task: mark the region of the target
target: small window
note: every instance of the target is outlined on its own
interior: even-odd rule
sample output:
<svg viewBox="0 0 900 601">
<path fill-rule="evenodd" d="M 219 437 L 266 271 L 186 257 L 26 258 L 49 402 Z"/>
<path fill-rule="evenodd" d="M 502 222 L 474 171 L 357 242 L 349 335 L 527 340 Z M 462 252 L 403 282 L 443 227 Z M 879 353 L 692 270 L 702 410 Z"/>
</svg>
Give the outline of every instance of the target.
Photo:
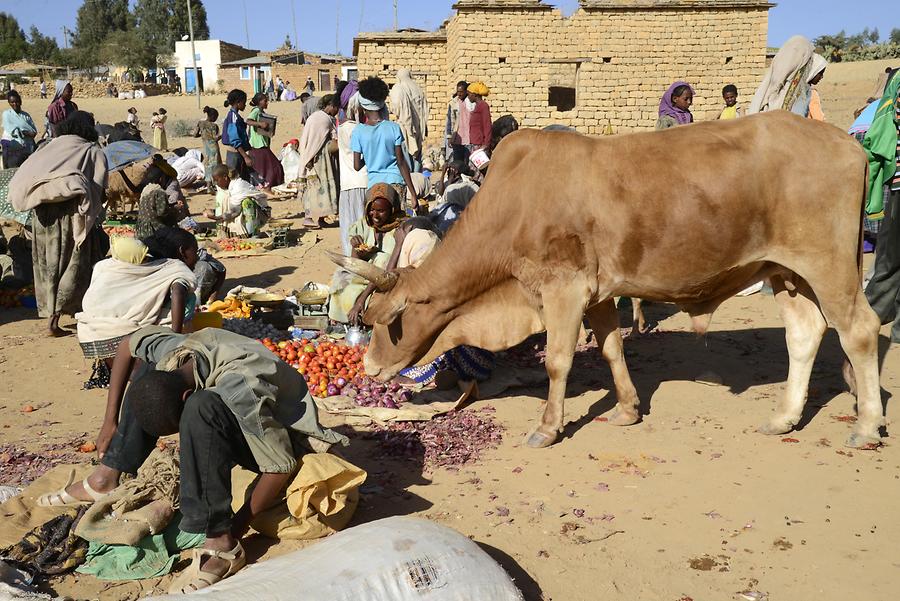
<svg viewBox="0 0 900 601">
<path fill-rule="evenodd" d="M 612 59 L 612 57 L 603 57 L 603 59 L 602 59 L 604 63 L 611 63 Z"/>
<path fill-rule="evenodd" d="M 250 80 L 250 67 L 241 67 L 240 70 L 240 79 L 243 80 Z"/>
<path fill-rule="evenodd" d="M 319 69 L 318 72 L 319 86 L 319 90 L 324 91 L 329 91 L 333 89 L 332 86 L 330 74 L 328 70 Z"/>
<path fill-rule="evenodd" d="M 383 65 L 383 70 L 385 71 L 389 71 L 390 69 L 390 65 L 386 64 Z"/>
<path fill-rule="evenodd" d="M 560 112 L 565 112 L 573 110 L 576 105 L 576 89 L 569 87 L 560 87 L 552 86 L 549 88 L 548 101 L 549 106 L 553 107 Z"/>
<path fill-rule="evenodd" d="M 548 100 L 548 106 L 552 107 L 559 112 L 565 112 L 573 110 L 576 106 L 577 98 L 578 75 L 580 63 L 575 62 L 553 63 L 549 71 Z"/>
<path fill-rule="evenodd" d="M 725 64 L 728 64 L 732 62 L 733 61 L 733 57 L 729 56 L 725 58 Z"/>
<path fill-rule="evenodd" d="M 507 59 L 505 58 L 507 57 L 500 57 L 498 62 L 501 64 L 505 64 Z"/>
</svg>

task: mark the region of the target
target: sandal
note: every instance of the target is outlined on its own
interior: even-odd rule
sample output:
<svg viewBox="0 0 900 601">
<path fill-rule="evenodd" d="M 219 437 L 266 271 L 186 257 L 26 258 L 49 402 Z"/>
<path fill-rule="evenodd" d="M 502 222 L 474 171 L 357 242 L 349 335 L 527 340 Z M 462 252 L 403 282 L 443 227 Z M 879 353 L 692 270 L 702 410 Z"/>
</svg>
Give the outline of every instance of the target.
<svg viewBox="0 0 900 601">
<path fill-rule="evenodd" d="M 230 551 L 218 551 L 202 548 L 192 550 L 193 559 L 191 565 L 177 578 L 173 582 L 167 593 L 172 594 L 188 594 L 208 587 L 235 574 L 246 565 L 246 555 L 241 544 L 237 542 L 235 548 Z M 223 576 L 204 571 L 200 569 L 201 561 L 204 556 L 226 560 L 230 563 L 227 571 Z"/>
<path fill-rule="evenodd" d="M 36 502 L 38 506 L 49 507 L 57 507 L 74 506 L 93 503 L 105 497 L 109 493 L 102 493 L 95 490 L 88 484 L 88 478 L 82 479 L 82 486 L 85 492 L 91 497 L 90 501 L 81 500 L 74 497 L 65 490 L 74 483 L 75 470 L 71 470 L 66 484 L 58 491 L 44 494 L 37 498 Z"/>
</svg>

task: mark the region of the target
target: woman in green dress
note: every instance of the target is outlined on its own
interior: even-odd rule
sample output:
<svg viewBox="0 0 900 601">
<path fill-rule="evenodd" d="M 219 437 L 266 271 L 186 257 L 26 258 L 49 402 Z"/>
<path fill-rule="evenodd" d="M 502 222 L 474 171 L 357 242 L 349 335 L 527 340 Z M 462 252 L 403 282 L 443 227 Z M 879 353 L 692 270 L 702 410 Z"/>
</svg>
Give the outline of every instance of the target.
<svg viewBox="0 0 900 601">
<path fill-rule="evenodd" d="M 350 226 L 349 232 L 352 257 L 364 260 L 385 269 L 395 248 L 394 230 L 407 218 L 401 206 L 399 195 L 390 184 L 379 183 L 369 188 L 363 217 Z M 366 289 L 369 282 L 363 278 L 352 274 L 342 269 L 338 269 L 332 281 L 332 289 L 329 307 L 329 318 L 335 321 L 348 323 L 350 314 L 358 298 Z"/>
<path fill-rule="evenodd" d="M 262 187 L 269 192 L 273 186 L 278 186 L 284 184 L 284 172 L 280 162 L 270 149 L 271 139 L 271 123 L 261 120 L 268 106 L 268 97 L 265 93 L 259 92 L 249 101 L 253 108 L 247 116 L 246 121 L 249 128 L 249 139 L 251 147 L 250 154 L 253 160 L 253 168 L 260 176 L 264 182 Z M 261 133 L 266 131 L 268 135 Z"/>
<path fill-rule="evenodd" d="M 194 134 L 195 137 L 200 137 L 204 147 L 202 151 L 205 170 L 205 178 L 209 191 L 215 191 L 212 173 L 216 166 L 222 163 L 220 151 L 218 142 L 220 138 L 219 128 L 216 122 L 218 118 L 218 111 L 214 108 L 206 106 L 202 109 L 207 118 L 199 122 Z"/>
</svg>

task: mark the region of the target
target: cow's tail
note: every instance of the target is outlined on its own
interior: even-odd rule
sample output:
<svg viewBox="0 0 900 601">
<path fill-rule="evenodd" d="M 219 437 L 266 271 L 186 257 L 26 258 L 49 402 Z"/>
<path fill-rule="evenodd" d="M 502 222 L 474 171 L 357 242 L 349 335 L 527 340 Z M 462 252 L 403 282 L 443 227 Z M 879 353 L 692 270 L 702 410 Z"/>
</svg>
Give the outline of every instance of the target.
<svg viewBox="0 0 900 601">
<path fill-rule="evenodd" d="M 858 274 L 860 286 L 862 285 L 864 274 L 863 260 L 864 258 L 864 243 L 865 221 L 867 216 L 866 209 L 868 198 L 869 174 L 869 163 L 866 161 L 865 175 L 861 206 L 861 213 L 859 223 L 858 250 Z"/>
</svg>

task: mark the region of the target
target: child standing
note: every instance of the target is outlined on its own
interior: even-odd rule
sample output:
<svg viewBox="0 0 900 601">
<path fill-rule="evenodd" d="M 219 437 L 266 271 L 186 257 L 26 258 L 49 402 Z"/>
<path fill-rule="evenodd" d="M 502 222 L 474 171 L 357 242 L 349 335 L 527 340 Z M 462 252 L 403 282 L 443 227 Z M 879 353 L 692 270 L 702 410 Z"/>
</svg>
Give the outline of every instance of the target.
<svg viewBox="0 0 900 601">
<path fill-rule="evenodd" d="M 137 115 L 137 111 L 136 107 L 130 107 L 127 112 L 126 123 L 130 125 L 139 130 L 140 126 L 140 121 Z"/>
<path fill-rule="evenodd" d="M 164 108 L 160 108 L 158 112 L 154 112 L 151 121 L 151 126 L 153 130 L 153 146 L 163 151 L 167 151 L 167 139 L 165 125 L 167 117 L 167 113 Z"/>
<path fill-rule="evenodd" d="M 205 177 L 209 191 L 214 191 L 213 170 L 222 163 L 218 141 L 220 138 L 218 126 L 216 122 L 218 118 L 218 112 L 214 107 L 204 106 L 203 111 L 206 117 L 198 123 L 194 133 L 194 137 L 200 137 L 203 144 L 203 157 L 205 169 Z"/>
<path fill-rule="evenodd" d="M 743 116 L 743 110 L 737 105 L 738 91 L 735 85 L 729 84 L 722 89 L 722 96 L 725 103 L 725 107 L 717 118 L 721 120 L 734 119 Z"/>
<path fill-rule="evenodd" d="M 97 445 L 102 462 L 87 479 L 40 498 L 39 504 L 57 506 L 94 501 L 115 488 L 122 473 L 135 473 L 154 449 L 159 437 L 180 433 L 180 528 L 185 532 L 205 534 L 205 544 L 194 552 L 193 564 L 173 583 L 170 593 L 187 593 L 213 584 L 236 573 L 247 563 L 241 541 L 255 515 L 279 502 L 301 456 L 311 450 L 324 451 L 334 443 L 347 444 L 347 438 L 319 425 L 315 404 L 301 375 L 266 349 L 260 342 L 213 327 L 188 335 L 177 334 L 161 326 L 142 327 L 121 342 L 113 362 L 105 417 Z M 231 470 L 236 464 L 261 475 L 249 499 L 235 515 L 232 511 Z M 125 390 L 137 358 L 142 362 Z"/>
<path fill-rule="evenodd" d="M 390 93 L 387 84 L 379 78 L 370 77 L 359 83 L 359 102 L 366 115 L 366 124 L 360 124 L 352 130 L 350 143 L 353 154 L 354 170 L 358 172 L 366 168 L 369 188 L 378 183 L 390 184 L 397 192 L 408 214 L 414 214 L 415 207 L 409 207 L 407 200 L 407 189 L 415 190 L 403 147 L 404 140 L 400 127 L 389 120 L 385 101 Z"/>
</svg>

